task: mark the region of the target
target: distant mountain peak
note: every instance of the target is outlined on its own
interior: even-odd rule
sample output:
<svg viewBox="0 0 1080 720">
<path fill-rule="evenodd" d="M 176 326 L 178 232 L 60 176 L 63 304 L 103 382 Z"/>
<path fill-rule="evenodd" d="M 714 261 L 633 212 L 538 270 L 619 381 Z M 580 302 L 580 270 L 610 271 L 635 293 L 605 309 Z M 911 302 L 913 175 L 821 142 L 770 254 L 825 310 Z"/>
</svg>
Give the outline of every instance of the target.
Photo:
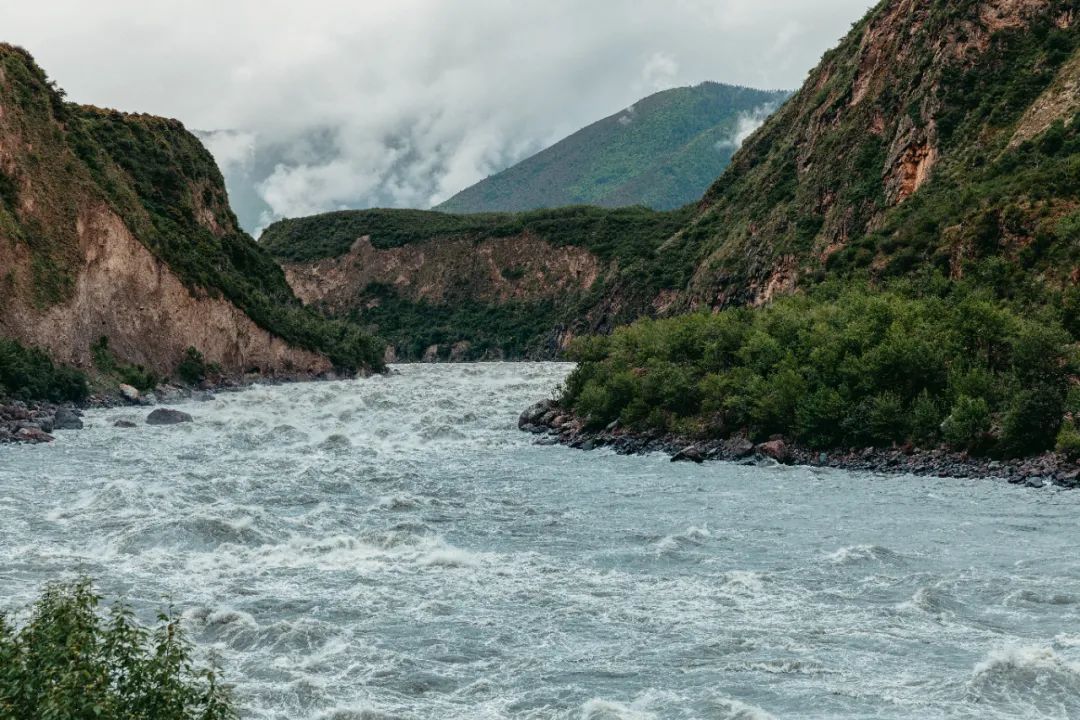
<svg viewBox="0 0 1080 720">
<path fill-rule="evenodd" d="M 759 90 L 707 81 L 697 85 L 660 91 L 584 128 L 548 148 L 460 192 L 435 209 L 451 212 L 517 211 L 582 204 L 610 207 L 642 205 L 658 209 L 671 209 L 696 201 L 728 164 L 740 144 L 789 96 L 788 92 Z"/>
</svg>

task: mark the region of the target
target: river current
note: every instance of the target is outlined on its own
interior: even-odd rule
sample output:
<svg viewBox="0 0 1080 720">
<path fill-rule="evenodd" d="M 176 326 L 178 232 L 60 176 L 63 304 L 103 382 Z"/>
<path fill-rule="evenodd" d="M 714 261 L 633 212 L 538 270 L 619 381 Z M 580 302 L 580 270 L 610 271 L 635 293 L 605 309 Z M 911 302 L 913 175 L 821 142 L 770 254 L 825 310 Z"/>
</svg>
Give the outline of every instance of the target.
<svg viewBox="0 0 1080 720">
<path fill-rule="evenodd" d="M 825 718 L 1080 718 L 1080 492 L 1018 488 L 999 482 L 873 476 L 807 468 L 672 464 L 663 456 L 634 457 L 541 446 L 515 428 L 520 410 L 552 393 L 570 367 L 559 363 L 399 366 L 393 375 L 365 380 L 259 387 L 177 407 L 196 416 L 193 424 L 170 427 L 141 426 L 146 410 L 89 411 L 85 431 L 62 433 L 52 446 L 0 446 L 0 611 L 25 606 L 48 580 L 90 574 L 108 597 L 126 597 L 146 620 L 169 602 L 182 614 L 200 647 L 215 649 L 246 717 L 352 720 L 521 718 L 591 720 Z M 111 427 L 121 417 L 140 421 L 136 430 Z"/>
</svg>

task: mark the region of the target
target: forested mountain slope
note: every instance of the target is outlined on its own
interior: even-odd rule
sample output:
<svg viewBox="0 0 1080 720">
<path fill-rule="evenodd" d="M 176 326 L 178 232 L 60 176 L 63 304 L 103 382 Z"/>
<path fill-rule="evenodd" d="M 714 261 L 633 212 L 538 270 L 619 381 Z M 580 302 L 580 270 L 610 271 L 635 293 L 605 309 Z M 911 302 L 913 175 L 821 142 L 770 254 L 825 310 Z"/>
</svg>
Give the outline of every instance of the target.
<svg viewBox="0 0 1080 720">
<path fill-rule="evenodd" d="M 586 127 L 533 156 L 466 189 L 435 208 L 443 212 L 466 213 L 527 210 L 575 205 L 594 205 L 608 207 L 641 205 L 660 210 L 674 209 L 695 201 L 725 168 L 745 135 L 786 100 L 787 94 L 707 82 L 693 87 L 677 88 L 656 93 L 615 114 Z"/>
</svg>

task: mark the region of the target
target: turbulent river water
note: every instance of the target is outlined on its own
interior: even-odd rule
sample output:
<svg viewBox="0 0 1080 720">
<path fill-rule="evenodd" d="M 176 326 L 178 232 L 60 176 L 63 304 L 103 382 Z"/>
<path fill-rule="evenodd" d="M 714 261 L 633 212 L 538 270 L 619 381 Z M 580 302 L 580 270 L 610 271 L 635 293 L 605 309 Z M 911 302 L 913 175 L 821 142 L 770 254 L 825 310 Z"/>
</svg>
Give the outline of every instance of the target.
<svg viewBox="0 0 1080 720">
<path fill-rule="evenodd" d="M 559 364 L 403 366 L 390 376 L 365 380 L 255 388 L 182 407 L 197 419 L 186 426 L 115 429 L 112 421 L 145 415 L 128 409 L 89 412 L 87 430 L 62 434 L 53 446 L 0 446 L 0 610 L 25 606 L 48 580 L 90 574 L 109 597 L 126 596 L 147 620 L 169 601 L 183 613 L 199 646 L 215 648 L 246 717 L 363 719 L 544 718 L 595 720 L 666 718 L 1080 718 L 1080 492 L 1023 489 L 997 482 L 881 477 L 803 468 L 672 464 L 663 456 L 635 457 L 541 446 L 515 428 L 520 410 L 551 393 L 569 369 Z"/>
</svg>

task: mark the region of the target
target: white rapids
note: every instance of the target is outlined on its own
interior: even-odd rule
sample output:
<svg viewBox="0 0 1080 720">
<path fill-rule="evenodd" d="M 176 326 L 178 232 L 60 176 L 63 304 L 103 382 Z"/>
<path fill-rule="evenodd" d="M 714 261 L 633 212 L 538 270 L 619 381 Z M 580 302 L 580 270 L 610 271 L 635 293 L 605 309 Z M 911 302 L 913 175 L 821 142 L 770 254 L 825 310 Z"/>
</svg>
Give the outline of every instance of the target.
<svg viewBox="0 0 1080 720">
<path fill-rule="evenodd" d="M 570 368 L 561 364 L 399 366 L 392 375 L 365 380 L 259 387 L 181 406 L 196 422 L 167 428 L 143 425 L 144 409 L 88 412 L 86 431 L 62 433 L 52 446 L 0 446 L 0 611 L 21 609 L 47 581 L 89 574 L 108 597 L 125 597 L 148 621 L 165 604 L 181 611 L 199 647 L 216 650 L 246 718 L 353 720 L 503 718 L 587 720 L 849 718 L 1080 718 L 1080 554 L 1075 549 L 1080 493 L 1019 488 L 996 482 L 883 477 L 802 468 L 672 464 L 664 456 L 634 457 L 541 446 L 515 428 L 519 411 L 553 392 Z M 111 427 L 119 417 L 140 421 L 134 430 Z"/>
</svg>

